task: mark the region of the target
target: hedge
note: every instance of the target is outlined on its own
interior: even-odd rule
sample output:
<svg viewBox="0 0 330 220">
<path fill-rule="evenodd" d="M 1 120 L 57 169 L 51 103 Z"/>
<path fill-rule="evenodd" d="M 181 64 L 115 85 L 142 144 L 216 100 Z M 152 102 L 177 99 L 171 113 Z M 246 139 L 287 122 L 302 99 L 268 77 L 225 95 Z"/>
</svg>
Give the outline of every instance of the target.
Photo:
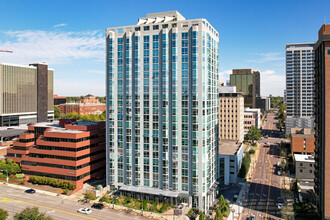
<svg viewBox="0 0 330 220">
<path fill-rule="evenodd" d="M 34 184 L 44 185 L 48 185 L 53 187 L 60 188 L 64 189 L 73 190 L 76 188 L 76 185 L 68 181 L 57 179 L 45 177 L 35 176 L 31 176 L 28 181 Z"/>
<path fill-rule="evenodd" d="M 251 161 L 250 153 L 245 153 L 244 157 L 243 158 L 241 167 L 238 175 L 240 176 L 238 177 L 245 178 L 249 170 Z"/>
</svg>

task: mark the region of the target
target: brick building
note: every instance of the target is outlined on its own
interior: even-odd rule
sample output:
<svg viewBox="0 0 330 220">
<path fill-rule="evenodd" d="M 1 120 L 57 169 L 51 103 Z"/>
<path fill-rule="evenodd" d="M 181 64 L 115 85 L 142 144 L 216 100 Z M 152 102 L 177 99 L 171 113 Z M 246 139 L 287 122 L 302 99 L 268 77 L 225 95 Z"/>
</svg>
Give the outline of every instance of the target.
<svg viewBox="0 0 330 220">
<path fill-rule="evenodd" d="M 57 95 L 55 95 L 53 96 L 54 102 L 54 106 L 59 106 L 61 104 L 65 104 L 66 102 L 66 97 L 61 97 Z"/>
<path fill-rule="evenodd" d="M 98 99 L 91 95 L 88 95 L 84 97 L 84 99 L 77 103 L 69 103 L 61 104 L 60 107 L 60 111 L 61 115 L 63 115 L 75 112 L 79 115 L 88 114 L 99 114 L 103 113 L 106 109 L 106 104 L 102 103 L 100 103 Z"/>
<path fill-rule="evenodd" d="M 291 128 L 291 135 L 290 139 L 291 147 L 291 152 L 294 154 L 305 154 L 309 155 L 314 154 L 315 146 L 314 141 L 315 143 L 315 138 L 313 133 L 312 133 L 310 129 L 304 128 Z"/>
<path fill-rule="evenodd" d="M 28 130 L 20 135 L 18 141 L 14 141 L 13 148 L 8 150 L 7 158 L 9 158 L 16 162 L 20 163 L 23 173 L 29 176 L 43 176 L 71 181 L 76 184 L 76 191 L 83 188 L 83 183 L 92 178 L 102 178 L 105 174 L 105 122 L 97 122 L 81 121 L 77 122 L 67 119 L 60 119 L 60 124 L 48 123 L 38 123 L 29 125 Z"/>
</svg>

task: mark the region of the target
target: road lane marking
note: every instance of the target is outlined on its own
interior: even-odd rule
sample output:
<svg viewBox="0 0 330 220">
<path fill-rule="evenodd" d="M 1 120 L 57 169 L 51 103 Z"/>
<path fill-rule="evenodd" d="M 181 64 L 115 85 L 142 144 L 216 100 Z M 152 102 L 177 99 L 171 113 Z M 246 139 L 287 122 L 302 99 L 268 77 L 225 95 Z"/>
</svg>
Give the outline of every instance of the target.
<svg viewBox="0 0 330 220">
<path fill-rule="evenodd" d="M 88 219 L 98 220 L 98 219 L 90 217 L 77 214 L 72 212 L 61 210 L 59 209 L 46 206 L 33 203 L 23 201 L 15 199 L 9 198 L 8 199 L 11 200 L 22 203 L 26 204 L 40 207 L 53 210 L 56 211 L 62 212 L 64 213 L 73 215 Z M 0 198 L 2 198 L 6 199 L 8 198 L 1 196 L 0 196 Z"/>
<path fill-rule="evenodd" d="M 6 199 L 5 197 L 3 201 L 7 201 L 7 197 Z"/>
<path fill-rule="evenodd" d="M 269 183 L 269 187 L 267 201 L 266 210 L 265 219 L 267 219 L 268 209 L 269 204 L 270 190 L 271 185 L 272 173 L 272 167 L 271 167 L 270 171 L 271 170 L 270 174 Z M 270 158 L 268 153 L 267 156 L 267 157 L 269 161 L 270 167 L 271 165 L 271 163 Z"/>
</svg>

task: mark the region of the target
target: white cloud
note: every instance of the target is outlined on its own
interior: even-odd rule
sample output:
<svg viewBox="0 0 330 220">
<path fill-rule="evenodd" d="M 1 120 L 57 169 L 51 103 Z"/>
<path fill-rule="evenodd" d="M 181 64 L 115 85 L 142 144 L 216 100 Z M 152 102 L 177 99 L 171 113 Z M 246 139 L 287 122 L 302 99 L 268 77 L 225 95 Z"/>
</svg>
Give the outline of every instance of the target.
<svg viewBox="0 0 330 220">
<path fill-rule="evenodd" d="M 0 58 L 1 62 L 8 62 L 18 64 L 27 64 L 31 62 L 46 62 L 50 64 L 68 63 L 75 59 L 96 59 L 100 61 L 104 61 L 105 53 L 105 41 L 104 34 L 98 31 L 80 32 L 68 32 L 46 31 L 37 31 L 27 30 L 25 31 L 9 31 L 2 33 L 2 37 L 5 37 L 10 40 L 4 42 L 0 40 L 0 48 L 7 48 L 10 50 L 15 51 L 11 54 L 0 54 Z"/>
<path fill-rule="evenodd" d="M 267 96 L 271 94 L 274 96 L 283 96 L 283 94 L 285 87 L 285 76 L 284 74 L 280 74 L 274 70 L 264 70 L 266 71 L 261 71 L 261 93 L 263 96 Z"/>
<path fill-rule="evenodd" d="M 224 70 L 219 72 L 219 78 L 220 82 L 222 82 L 226 83 L 227 79 L 228 81 L 230 77 L 229 76 L 231 73 L 232 75 L 232 71 L 231 69 L 229 70 Z"/>
<path fill-rule="evenodd" d="M 284 56 L 280 53 L 258 53 L 254 55 L 258 56 L 254 59 L 250 59 L 246 61 L 248 62 L 253 63 L 265 63 L 273 61 L 277 61 L 284 60 Z"/>
<path fill-rule="evenodd" d="M 59 24 L 57 24 L 53 26 L 55 28 L 60 27 L 67 26 L 67 24 L 63 23 Z"/>
</svg>

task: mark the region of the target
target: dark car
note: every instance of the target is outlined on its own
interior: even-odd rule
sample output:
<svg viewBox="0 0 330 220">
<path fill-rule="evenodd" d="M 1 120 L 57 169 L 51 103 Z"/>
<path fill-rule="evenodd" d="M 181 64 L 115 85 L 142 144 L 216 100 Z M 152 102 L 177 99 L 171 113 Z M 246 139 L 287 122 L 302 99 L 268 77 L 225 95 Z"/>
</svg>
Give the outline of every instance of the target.
<svg viewBox="0 0 330 220">
<path fill-rule="evenodd" d="M 91 208 L 98 209 L 100 210 L 104 208 L 104 205 L 100 203 L 96 203 L 92 205 Z"/>
<path fill-rule="evenodd" d="M 26 191 L 25 189 L 25 193 L 33 194 L 37 192 L 33 189 L 27 189 Z"/>
</svg>

